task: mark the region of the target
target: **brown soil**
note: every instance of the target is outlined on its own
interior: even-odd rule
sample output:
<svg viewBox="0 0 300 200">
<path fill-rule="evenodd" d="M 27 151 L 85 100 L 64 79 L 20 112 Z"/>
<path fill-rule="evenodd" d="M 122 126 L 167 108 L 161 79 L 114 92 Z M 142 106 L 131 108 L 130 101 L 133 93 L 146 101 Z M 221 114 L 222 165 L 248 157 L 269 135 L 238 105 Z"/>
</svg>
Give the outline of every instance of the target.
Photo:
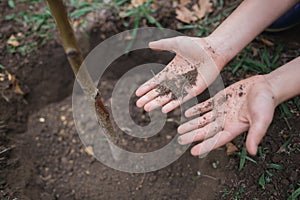
<svg viewBox="0 0 300 200">
<path fill-rule="evenodd" d="M 176 75 L 174 78 L 166 80 L 159 84 L 159 85 L 156 90 L 157 90 L 159 94 L 158 96 L 165 96 L 171 94 L 171 99 L 174 100 L 179 98 L 183 98 L 188 92 L 187 90 L 196 84 L 198 73 L 197 68 L 193 68 L 195 69 L 189 71 L 185 73 L 180 75 Z"/>
<path fill-rule="evenodd" d="M 272 124 L 261 145 L 261 154 L 253 158 L 257 163 L 253 163 L 247 160 L 243 169 L 238 171 L 240 158 L 237 154 L 227 157 L 224 147 L 214 151 L 202 159 L 192 157 L 188 151 L 178 160 L 169 166 L 154 172 L 143 174 L 132 174 L 116 171 L 102 164 L 87 154 L 76 132 L 72 116 L 71 95 L 74 78 L 61 47 L 57 41 L 52 41 L 34 55 L 23 57 L 19 55 L 13 55 L 5 51 L 5 41 L 15 30 L 8 27 L 14 27 L 13 21 L 7 22 L 1 19 L 1 48 L 0 55 L 2 64 L 8 66 L 7 70 L 17 78 L 24 95 L 15 94 L 9 81 L 2 82 L 1 89 L 5 86 L 5 95 L 9 100 L 0 96 L 0 199 L 91 199 L 205 199 L 286 199 L 298 186 L 300 174 L 300 126 L 299 113 L 293 104 L 289 105 L 294 114 L 288 119 L 291 129 L 287 127 L 285 120 L 281 116 L 281 112 L 277 110 Z M 134 66 L 154 61 L 160 63 L 167 63 L 173 55 L 166 53 L 156 54 L 146 50 L 141 52 L 137 52 L 121 57 L 115 64 L 122 64 L 124 71 L 112 67 L 108 70 L 103 79 L 100 86 L 105 102 L 109 102 L 113 86 L 121 75 Z M 169 122 L 159 134 L 147 141 L 133 138 L 126 135 L 122 135 L 126 140 L 122 145 L 129 150 L 143 152 L 160 148 L 176 135 L 177 123 Z M 130 109 L 131 116 L 136 123 L 143 125 L 149 124 L 149 115 L 134 105 L 136 100 L 134 96 L 131 100 L 132 105 Z M 300 44 L 299 37 L 300 27 L 290 30 L 290 36 L 296 32 L 294 39 L 288 36 L 287 48 L 299 50 Z M 169 18 L 174 18 L 170 2 L 166 1 L 166 11 L 162 5 L 160 14 L 165 12 L 167 17 L 161 19 L 163 25 L 176 24 Z M 121 31 L 123 25 L 108 23 L 107 27 L 101 30 L 104 38 Z M 222 75 L 227 85 L 238 80 L 230 72 L 225 71 Z M 101 40 L 96 29 L 91 34 L 91 46 L 95 46 Z M 266 183 L 266 188 L 262 189 L 257 182 L 263 173 L 271 180 Z M 242 135 L 233 142 L 241 150 L 245 141 Z M 178 110 L 168 116 L 176 121 L 181 115 Z M 280 171 L 269 166 L 273 163 L 283 166 Z M 264 35 L 272 39 L 283 38 L 278 35 Z M 198 97 L 202 101 L 207 98 L 205 94 Z M 284 52 L 283 59 L 287 59 Z"/>
</svg>

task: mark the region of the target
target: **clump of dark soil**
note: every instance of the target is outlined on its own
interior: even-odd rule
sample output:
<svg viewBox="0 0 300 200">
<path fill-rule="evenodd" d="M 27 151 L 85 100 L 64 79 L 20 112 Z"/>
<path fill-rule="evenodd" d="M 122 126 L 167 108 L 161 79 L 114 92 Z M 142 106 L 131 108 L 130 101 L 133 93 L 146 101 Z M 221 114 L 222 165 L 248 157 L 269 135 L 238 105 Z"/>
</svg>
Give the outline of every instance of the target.
<svg viewBox="0 0 300 200">
<path fill-rule="evenodd" d="M 181 75 L 176 75 L 174 78 L 170 79 L 164 81 L 158 85 L 156 90 L 157 90 L 159 94 L 158 96 L 165 96 L 170 94 L 171 92 L 171 99 L 174 100 L 179 99 L 177 98 L 182 98 L 188 93 L 187 90 L 196 84 L 198 73 L 197 68 L 194 68 L 194 69 L 187 72 Z"/>
</svg>

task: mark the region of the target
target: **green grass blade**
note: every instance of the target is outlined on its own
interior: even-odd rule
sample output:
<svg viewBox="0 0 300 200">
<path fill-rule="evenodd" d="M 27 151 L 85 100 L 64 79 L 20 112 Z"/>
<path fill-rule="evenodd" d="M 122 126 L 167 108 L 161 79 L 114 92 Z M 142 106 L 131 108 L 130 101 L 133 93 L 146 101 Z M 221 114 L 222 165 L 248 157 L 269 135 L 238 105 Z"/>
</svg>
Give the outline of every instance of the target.
<svg viewBox="0 0 300 200">
<path fill-rule="evenodd" d="M 245 164 L 247 153 L 246 149 L 247 148 L 243 147 L 241 152 L 240 155 L 240 157 L 239 170 L 240 172 L 243 168 Z"/>
<path fill-rule="evenodd" d="M 271 168 L 278 170 L 282 170 L 285 168 L 282 166 L 277 164 L 271 163 L 271 165 L 270 163 L 268 167 Z"/>
<path fill-rule="evenodd" d="M 8 0 L 8 4 L 10 8 L 15 8 L 15 5 L 14 0 Z"/>
<path fill-rule="evenodd" d="M 0 69 L 5 69 L 6 67 L 4 65 L 0 64 Z"/>
<path fill-rule="evenodd" d="M 299 195 L 300 195 L 300 187 L 292 193 L 288 198 L 288 200 L 297 200 Z"/>
<path fill-rule="evenodd" d="M 280 108 L 283 113 L 285 117 L 290 118 L 293 116 L 291 112 L 286 103 L 282 103 L 281 105 L 280 103 Z"/>
<path fill-rule="evenodd" d="M 264 173 L 260 176 L 259 181 L 259 185 L 263 188 L 261 189 L 265 190 L 266 181 L 265 180 L 265 174 Z"/>
</svg>

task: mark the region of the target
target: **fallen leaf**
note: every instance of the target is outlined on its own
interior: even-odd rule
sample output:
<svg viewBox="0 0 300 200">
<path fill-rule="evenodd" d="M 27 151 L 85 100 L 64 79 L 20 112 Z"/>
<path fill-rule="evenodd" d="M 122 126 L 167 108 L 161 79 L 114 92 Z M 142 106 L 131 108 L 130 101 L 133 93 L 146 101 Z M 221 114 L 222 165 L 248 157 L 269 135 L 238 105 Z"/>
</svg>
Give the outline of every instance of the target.
<svg viewBox="0 0 300 200">
<path fill-rule="evenodd" d="M 183 7 L 191 3 L 191 0 L 180 0 L 180 2 L 179 6 L 182 7 Z"/>
<path fill-rule="evenodd" d="M 226 144 L 226 152 L 227 156 L 229 156 L 233 154 L 238 151 L 238 148 L 232 143 L 230 142 Z"/>
<path fill-rule="evenodd" d="M 175 17 L 179 20 L 185 23 L 189 23 L 199 20 L 197 19 L 202 19 L 206 14 L 211 12 L 213 11 L 212 6 L 212 2 L 211 4 L 210 0 L 199 0 L 198 3 L 193 5 L 191 10 L 186 7 L 187 3 L 188 4 L 192 2 L 189 0 L 181 0 L 176 11 L 177 16 Z"/>
<path fill-rule="evenodd" d="M 136 8 L 142 5 L 147 1 L 145 0 L 131 0 L 131 5 Z"/>
<path fill-rule="evenodd" d="M 17 94 L 24 95 L 24 93 L 21 89 L 18 83 L 18 82 L 17 80 L 13 86 L 13 91 Z"/>
<path fill-rule="evenodd" d="M 211 4 L 210 0 L 199 0 L 198 3 L 193 6 L 193 10 L 195 11 L 195 15 L 199 18 L 197 19 L 202 19 L 205 15 L 213 11 L 212 6 L 212 2 Z"/>
<path fill-rule="evenodd" d="M 24 93 L 21 89 L 19 85 L 19 83 L 15 76 L 11 74 L 7 71 L 5 71 L 6 75 L 7 73 L 8 79 L 11 83 L 13 87 L 13 91 L 17 94 L 24 95 Z"/>
<path fill-rule="evenodd" d="M 258 55 L 259 49 L 254 47 L 251 47 L 253 53 L 253 57 L 254 56 Z"/>
<path fill-rule="evenodd" d="M 15 80 L 15 76 L 14 76 L 7 71 L 5 71 L 5 72 L 7 76 L 9 81 L 13 83 Z"/>
<path fill-rule="evenodd" d="M 94 156 L 93 147 L 89 146 L 85 148 L 85 152 L 90 156 Z"/>
<path fill-rule="evenodd" d="M 269 46 L 274 46 L 274 43 L 267 39 L 261 36 L 259 39 L 266 45 Z"/>
<path fill-rule="evenodd" d="M 16 47 L 20 45 L 20 43 L 19 43 L 14 35 L 11 35 L 9 39 L 7 40 L 6 44 L 9 45 Z"/>
<path fill-rule="evenodd" d="M 20 38 L 24 38 L 25 37 L 23 33 L 22 32 L 18 32 L 20 33 L 17 33 L 17 37 Z"/>
<path fill-rule="evenodd" d="M 185 23 L 189 23 L 188 24 L 192 22 L 197 20 L 197 18 L 192 11 L 191 11 L 185 7 L 181 7 L 178 9 L 176 9 L 176 16 L 177 14 L 176 19 L 177 19 Z"/>
</svg>

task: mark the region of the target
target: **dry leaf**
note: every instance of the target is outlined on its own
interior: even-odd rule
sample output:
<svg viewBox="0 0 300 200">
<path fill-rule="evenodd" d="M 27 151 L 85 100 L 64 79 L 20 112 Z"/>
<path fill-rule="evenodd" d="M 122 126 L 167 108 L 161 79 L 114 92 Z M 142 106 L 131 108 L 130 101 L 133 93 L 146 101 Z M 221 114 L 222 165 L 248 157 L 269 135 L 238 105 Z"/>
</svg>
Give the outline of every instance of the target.
<svg viewBox="0 0 300 200">
<path fill-rule="evenodd" d="M 13 35 L 12 34 L 8 40 L 7 40 L 6 44 L 11 45 L 15 47 L 19 46 L 20 44 L 17 40 L 15 36 Z"/>
<path fill-rule="evenodd" d="M 142 5 L 147 1 L 145 0 L 131 0 L 131 5 L 136 8 Z"/>
<path fill-rule="evenodd" d="M 181 7 L 185 7 L 187 5 L 191 3 L 191 0 L 180 0 L 179 6 Z"/>
<path fill-rule="evenodd" d="M 212 6 L 212 2 L 211 4 L 210 0 L 199 0 L 198 5 L 197 4 L 193 6 L 193 10 L 195 11 L 195 15 L 199 18 L 197 19 L 202 19 L 205 15 L 213 11 Z"/>
<path fill-rule="evenodd" d="M 18 83 L 18 82 L 17 80 L 13 86 L 13 91 L 17 94 L 24 95 L 24 93 L 21 89 Z"/>
<path fill-rule="evenodd" d="M 82 19 L 77 19 L 79 20 L 74 20 L 73 25 L 73 26 L 75 29 L 79 27 L 83 22 L 84 24 L 84 20 Z"/>
<path fill-rule="evenodd" d="M 18 34 L 17 32 L 17 37 L 20 38 L 24 38 L 25 37 L 23 33 L 19 32 Z"/>
<path fill-rule="evenodd" d="M 227 148 L 226 152 L 227 156 L 231 155 L 239 150 L 238 149 L 238 148 L 232 143 L 230 142 L 226 144 L 226 148 Z"/>
<path fill-rule="evenodd" d="M 260 39 L 265 45 L 270 46 L 274 46 L 274 43 L 269 40 L 264 38 L 264 37 L 261 36 Z"/>
<path fill-rule="evenodd" d="M 18 81 L 15 76 L 11 74 L 7 71 L 5 73 L 7 74 L 8 78 L 8 79 L 11 83 L 13 87 L 13 91 L 17 94 L 24 95 L 24 93 L 21 89 L 19 85 Z"/>
<path fill-rule="evenodd" d="M 197 19 L 202 19 L 206 14 L 212 12 L 212 3 L 209 1 L 211 0 L 199 0 L 198 3 L 198 4 L 193 5 L 192 10 L 190 10 L 185 6 L 191 2 L 190 0 L 181 0 L 176 11 L 177 16 L 175 17 L 179 20 L 185 23 L 189 23 L 199 20 Z"/>
<path fill-rule="evenodd" d="M 178 9 L 176 9 L 176 15 L 177 13 L 176 19 L 177 19 L 185 23 L 189 23 L 188 24 L 192 22 L 192 21 L 196 21 L 197 19 L 197 18 L 192 11 L 191 11 L 185 7 L 181 7 Z"/>
<path fill-rule="evenodd" d="M 89 146 L 85 148 L 85 152 L 90 156 L 94 156 L 93 147 Z"/>
</svg>

